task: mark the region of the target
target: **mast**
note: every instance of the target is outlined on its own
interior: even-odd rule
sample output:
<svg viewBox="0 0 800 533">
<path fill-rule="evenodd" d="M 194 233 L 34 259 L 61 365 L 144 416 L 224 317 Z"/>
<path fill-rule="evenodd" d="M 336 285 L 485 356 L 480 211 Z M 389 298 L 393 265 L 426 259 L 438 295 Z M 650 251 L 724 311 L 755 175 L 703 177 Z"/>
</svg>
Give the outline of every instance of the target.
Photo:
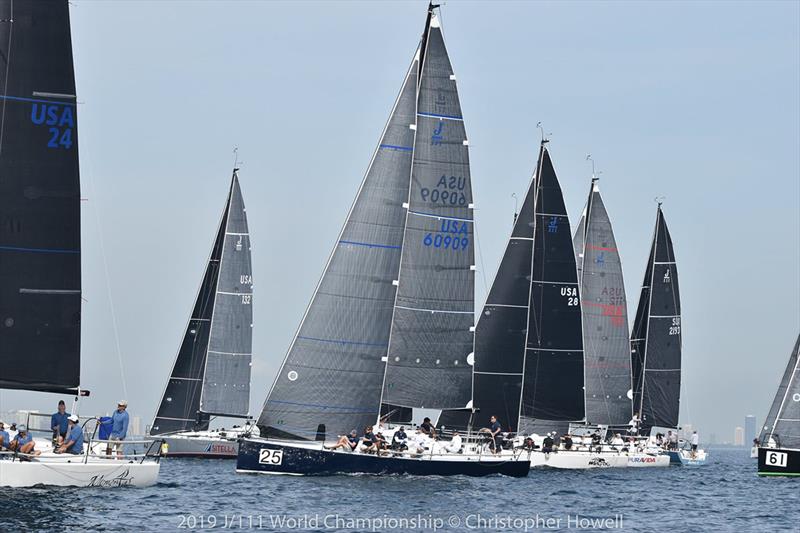
<svg viewBox="0 0 800 533">
<path fill-rule="evenodd" d="M 238 294 L 251 291 L 250 247 L 245 213 L 237 176 L 238 169 L 234 169 L 225 205 L 193 308 L 160 403 L 151 427 L 151 436 L 186 431 L 208 430 L 210 414 L 222 414 L 226 416 L 246 416 L 249 399 L 249 372 L 252 316 L 250 294 Z M 214 313 L 221 293 L 229 301 L 237 294 L 236 303 L 245 313 L 233 308 L 230 301 L 221 314 Z M 230 405 L 220 408 L 220 403 L 226 402 L 219 394 L 216 384 L 222 381 Z M 235 347 L 242 346 L 238 352 L 234 349 L 222 350 L 216 346 L 228 344 Z M 228 233 L 229 224 L 239 231 L 240 235 Z M 244 413 L 240 413 L 244 391 L 248 396 L 244 400 Z M 201 396 L 206 400 L 206 409 L 201 407 Z M 217 353 L 210 350 L 212 339 Z M 239 237 L 243 239 L 242 244 L 238 244 Z M 250 296 L 246 304 L 244 296 Z"/>
<path fill-rule="evenodd" d="M 536 181 L 536 188 L 532 268 L 523 380 L 518 431 L 527 433 L 566 428 L 569 422 L 584 419 L 584 368 L 582 326 L 576 263 L 569 222 L 559 183 L 546 146 L 547 141 L 543 139 Z"/>
<path fill-rule="evenodd" d="M 771 439 L 778 448 L 800 449 L 800 335 L 799 335 L 792 351 L 787 365 L 760 436 L 761 446 L 768 446 Z"/>
<path fill-rule="evenodd" d="M 381 400 L 383 404 L 407 408 L 468 409 L 471 398 L 471 358 L 474 348 L 474 238 L 468 145 L 455 78 L 445 45 L 439 20 L 430 5 L 428 11 L 427 24 L 420 51 L 420 76 L 417 94 L 414 145 L 406 219 L 386 366 Z"/>
<path fill-rule="evenodd" d="M 81 262 L 80 213 L 77 113 L 68 2 L 64 0 L 44 2 L 13 2 L 0 0 L 0 369 L 0 388 L 75 394 L 80 382 Z"/>
<path fill-rule="evenodd" d="M 632 403 L 628 396 L 631 385 L 631 360 L 625 294 L 621 262 L 610 220 L 597 184 L 598 179 L 594 173 L 586 207 L 574 239 L 580 286 L 584 352 L 586 422 L 592 424 L 600 424 L 615 427 L 625 426 L 631 417 Z"/>
<path fill-rule="evenodd" d="M 659 201 L 653 240 L 631 339 L 631 363 L 633 371 L 633 386 L 634 408 L 641 418 L 641 426 L 644 432 L 655 426 L 659 427 L 674 428 L 678 427 L 681 369 L 681 324 L 678 274 L 671 237 Z"/>
</svg>

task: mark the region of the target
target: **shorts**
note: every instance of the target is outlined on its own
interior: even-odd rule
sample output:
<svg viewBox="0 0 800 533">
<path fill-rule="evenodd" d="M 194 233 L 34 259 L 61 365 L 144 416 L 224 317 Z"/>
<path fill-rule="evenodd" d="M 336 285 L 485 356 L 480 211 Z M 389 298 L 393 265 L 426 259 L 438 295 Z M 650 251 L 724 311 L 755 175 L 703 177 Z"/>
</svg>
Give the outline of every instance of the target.
<svg viewBox="0 0 800 533">
<path fill-rule="evenodd" d="M 119 452 L 121 452 L 123 448 L 123 438 L 111 436 L 109 439 L 108 449 L 109 451 L 113 449 Z"/>
<path fill-rule="evenodd" d="M 691 447 L 692 452 L 697 451 L 698 445 L 696 444 L 692 444 Z"/>
</svg>

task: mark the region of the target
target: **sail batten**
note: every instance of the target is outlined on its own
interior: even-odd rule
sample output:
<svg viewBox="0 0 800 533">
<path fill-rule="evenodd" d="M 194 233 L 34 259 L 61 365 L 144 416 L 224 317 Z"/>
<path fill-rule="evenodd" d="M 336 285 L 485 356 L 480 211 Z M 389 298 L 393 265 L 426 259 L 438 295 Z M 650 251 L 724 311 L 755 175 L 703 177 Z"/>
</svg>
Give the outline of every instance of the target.
<svg viewBox="0 0 800 533">
<path fill-rule="evenodd" d="M 634 411 L 640 416 L 642 429 L 646 433 L 652 426 L 678 428 L 681 372 L 681 319 L 678 277 L 672 241 L 662 210 L 659 204 L 651 248 L 631 338 L 631 364 L 633 380 L 633 399 Z"/>
<path fill-rule="evenodd" d="M 80 385 L 81 262 L 80 215 L 80 188 L 78 154 L 77 108 L 74 101 L 75 85 L 68 2 L 60 0 L 44 2 L 0 2 L 0 368 L 0 388 L 66 393 L 74 393 Z"/>
</svg>

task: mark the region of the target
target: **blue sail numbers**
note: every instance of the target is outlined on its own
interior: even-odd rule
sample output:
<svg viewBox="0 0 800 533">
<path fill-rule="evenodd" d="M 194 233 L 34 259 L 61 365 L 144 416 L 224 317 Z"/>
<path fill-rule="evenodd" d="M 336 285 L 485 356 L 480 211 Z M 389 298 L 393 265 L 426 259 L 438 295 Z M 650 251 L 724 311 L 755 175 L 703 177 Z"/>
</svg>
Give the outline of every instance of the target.
<svg viewBox="0 0 800 533">
<path fill-rule="evenodd" d="M 34 101 L 31 105 L 31 122 L 38 126 L 48 126 L 48 138 L 47 147 L 69 149 L 73 146 L 73 130 L 75 126 L 75 118 L 73 106 L 68 104 L 44 102 L 38 102 Z"/>
</svg>

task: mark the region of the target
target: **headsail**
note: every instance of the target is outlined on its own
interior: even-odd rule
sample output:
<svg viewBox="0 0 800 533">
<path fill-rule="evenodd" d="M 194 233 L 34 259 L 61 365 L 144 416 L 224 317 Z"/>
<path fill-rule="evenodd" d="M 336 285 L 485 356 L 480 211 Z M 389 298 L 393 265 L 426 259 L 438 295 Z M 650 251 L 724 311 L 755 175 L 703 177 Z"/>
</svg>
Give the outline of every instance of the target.
<svg viewBox="0 0 800 533">
<path fill-rule="evenodd" d="M 406 214 L 403 204 L 407 201 L 413 148 L 414 131 L 410 127 L 415 121 L 418 58 L 416 53 L 386 126 L 342 231 L 304 317 L 268 396 L 258 422 L 262 435 L 314 439 L 321 424 L 330 435 L 343 434 L 375 421 L 378 413 L 395 293 L 393 281 L 397 280 Z"/>
<path fill-rule="evenodd" d="M 547 149 L 543 140 L 537 171 L 531 283 L 522 393 L 520 408 L 519 431 L 530 432 L 564 425 L 584 418 L 584 365 L 581 315 L 576 264 L 568 217 L 560 186 Z"/>
<path fill-rule="evenodd" d="M 591 424 L 602 424 L 612 426 L 625 426 L 632 416 L 632 404 L 628 394 L 631 387 L 631 364 L 626 301 L 621 262 L 611 224 L 595 179 L 593 179 L 586 207 L 573 240 L 576 256 L 582 309 L 585 379 L 586 421 Z"/>
<path fill-rule="evenodd" d="M 429 11 L 429 24 L 422 42 L 424 46 L 417 100 L 416 125 L 407 217 L 394 311 L 382 401 L 394 406 L 442 409 L 466 408 L 471 396 L 471 370 L 467 357 L 473 352 L 474 298 L 474 245 L 471 185 L 467 142 L 455 80 L 437 16 Z"/>
<path fill-rule="evenodd" d="M 73 391 L 79 386 L 80 368 L 81 267 L 80 262 L 80 195 L 76 100 L 68 1 L 16 2 L 4 0 L 0 2 L 0 369 L 0 387 L 53 392 Z"/>
<path fill-rule="evenodd" d="M 642 431 L 647 432 L 654 426 L 674 428 L 678 427 L 681 371 L 681 331 L 680 300 L 677 269 L 672 242 L 662 210 L 659 204 L 654 235 L 631 338 L 631 361 L 633 378 L 634 412 L 640 414 Z"/>
<path fill-rule="evenodd" d="M 800 449 L 800 334 L 790 355 L 789 361 L 760 435 L 761 446 L 769 445 L 771 439 L 776 447 L 795 449 Z"/>
<path fill-rule="evenodd" d="M 237 175 L 234 169 L 229 193 L 203 279 L 169 379 L 150 432 L 155 435 L 191 430 L 208 430 L 209 415 L 246 416 L 248 411 L 252 333 L 252 281 L 249 237 L 245 210 Z"/>
</svg>

